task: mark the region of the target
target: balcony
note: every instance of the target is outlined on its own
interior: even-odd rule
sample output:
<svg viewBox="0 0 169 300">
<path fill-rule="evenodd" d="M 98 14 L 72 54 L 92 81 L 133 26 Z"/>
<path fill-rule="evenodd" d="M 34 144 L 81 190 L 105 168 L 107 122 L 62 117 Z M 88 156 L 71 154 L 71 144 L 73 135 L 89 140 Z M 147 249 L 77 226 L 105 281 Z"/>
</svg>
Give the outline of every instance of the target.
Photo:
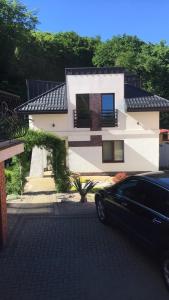
<svg viewBox="0 0 169 300">
<path fill-rule="evenodd" d="M 113 110 L 108 110 L 106 111 L 102 111 L 101 113 L 100 124 L 101 122 L 101 127 L 117 127 L 118 125 L 118 110 L 112 111 Z"/>
<path fill-rule="evenodd" d="M 90 112 L 77 113 L 76 109 L 75 111 L 74 109 L 73 113 L 74 127 L 77 128 L 91 128 L 91 130 L 94 124 L 94 122 L 98 124 L 98 127 L 102 128 L 103 127 L 117 127 L 118 125 L 118 110 L 113 111 L 111 110 L 103 111 L 99 114 L 97 114 L 94 112 L 88 111 Z"/>
<path fill-rule="evenodd" d="M 77 111 L 75 110 L 73 110 L 74 126 L 76 128 L 90 128 L 91 126 L 91 112 L 89 111 L 90 112 L 77 113 Z"/>
</svg>

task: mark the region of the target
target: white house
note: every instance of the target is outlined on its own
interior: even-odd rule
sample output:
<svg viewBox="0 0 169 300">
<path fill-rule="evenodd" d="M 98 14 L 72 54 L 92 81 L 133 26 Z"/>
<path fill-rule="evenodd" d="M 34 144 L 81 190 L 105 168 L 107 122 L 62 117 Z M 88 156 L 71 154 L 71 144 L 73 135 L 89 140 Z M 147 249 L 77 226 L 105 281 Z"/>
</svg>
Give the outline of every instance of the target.
<svg viewBox="0 0 169 300">
<path fill-rule="evenodd" d="M 28 88 L 29 100 L 17 108 L 20 113 L 29 114 L 30 123 L 30 127 L 34 129 L 39 129 L 54 133 L 65 140 L 68 150 L 67 164 L 71 171 L 85 174 L 112 173 L 120 171 L 132 172 L 147 171 L 157 171 L 159 168 L 159 111 L 169 111 L 169 101 L 165 99 L 142 90 L 139 86 L 139 81 L 137 77 L 121 68 L 70 68 L 65 70 L 65 83 L 37 81 L 28 81 Z M 33 155 L 32 160 L 36 159 L 36 154 Z"/>
</svg>

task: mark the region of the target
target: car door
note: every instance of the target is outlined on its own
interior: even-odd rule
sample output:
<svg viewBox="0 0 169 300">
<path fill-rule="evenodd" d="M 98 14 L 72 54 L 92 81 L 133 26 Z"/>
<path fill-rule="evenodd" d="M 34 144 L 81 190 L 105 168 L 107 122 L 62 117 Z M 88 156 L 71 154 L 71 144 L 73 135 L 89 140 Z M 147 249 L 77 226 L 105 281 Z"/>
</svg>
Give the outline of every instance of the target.
<svg viewBox="0 0 169 300">
<path fill-rule="evenodd" d="M 164 201 L 165 197 L 168 197 L 163 189 L 157 186 L 150 182 L 141 179 L 137 186 L 137 192 L 134 198 L 130 202 L 130 207 L 129 205 L 130 213 L 132 216 L 131 221 L 136 234 L 140 238 L 145 242 L 151 246 L 154 246 L 159 249 L 164 241 L 164 235 L 166 236 L 168 233 L 168 223 L 167 216 L 163 215 L 162 210 L 164 211 Z"/>
<path fill-rule="evenodd" d="M 169 204 L 167 208 L 167 204 L 169 201 L 169 195 L 168 191 L 161 187 L 152 183 L 144 183 L 146 186 L 146 196 L 147 196 L 145 200 L 146 212 L 145 216 L 146 218 L 146 225 L 147 233 L 149 234 L 148 239 L 149 237 L 149 242 L 157 249 L 162 247 L 165 245 L 169 238 Z"/>
<path fill-rule="evenodd" d="M 111 188 L 107 189 L 106 188 L 105 199 L 105 203 L 106 207 L 108 210 L 114 221 L 118 222 L 118 224 L 125 228 L 129 230 L 132 230 L 132 226 L 133 222 L 131 219 L 132 217 L 130 207 L 130 198 L 131 194 L 133 198 L 135 194 L 135 189 L 137 185 L 137 180 L 130 178 L 129 180 L 129 178 Z"/>
</svg>

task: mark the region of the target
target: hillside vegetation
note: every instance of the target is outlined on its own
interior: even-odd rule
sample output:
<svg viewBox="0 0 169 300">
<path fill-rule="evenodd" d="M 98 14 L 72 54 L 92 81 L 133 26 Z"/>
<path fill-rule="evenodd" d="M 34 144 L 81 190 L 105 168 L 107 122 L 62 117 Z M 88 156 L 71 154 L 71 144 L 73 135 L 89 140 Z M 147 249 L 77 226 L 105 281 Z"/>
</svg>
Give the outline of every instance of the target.
<svg viewBox="0 0 169 300">
<path fill-rule="evenodd" d="M 140 76 L 143 87 L 163 97 L 169 98 L 169 47 L 164 40 L 157 44 L 147 43 L 135 36 L 130 36 L 125 34 L 120 36 L 114 36 L 110 39 L 104 42 L 98 37 L 83 37 L 74 32 L 56 32 L 58 33 L 42 32 L 37 30 L 38 20 L 37 14 L 28 10 L 21 2 L 8 0 L 0 0 L 0 89 L 5 89 L 16 93 L 22 96 L 22 99 L 26 100 L 26 93 L 25 78 L 34 79 L 64 81 L 64 67 L 111 66 L 122 66 L 131 71 L 135 71 Z M 161 119 L 161 127 L 169 127 L 169 121 L 166 113 L 163 113 Z"/>
</svg>

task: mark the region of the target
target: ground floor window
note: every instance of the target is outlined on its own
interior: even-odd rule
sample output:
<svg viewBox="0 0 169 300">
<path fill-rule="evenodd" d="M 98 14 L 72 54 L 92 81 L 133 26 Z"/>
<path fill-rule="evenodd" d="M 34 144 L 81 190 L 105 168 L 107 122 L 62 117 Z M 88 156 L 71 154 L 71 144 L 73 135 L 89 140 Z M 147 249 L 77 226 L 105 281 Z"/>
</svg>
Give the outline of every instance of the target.
<svg viewBox="0 0 169 300">
<path fill-rule="evenodd" d="M 114 141 L 103 141 L 102 146 L 102 161 L 106 163 L 113 162 L 124 162 L 124 141 L 120 140 L 116 140 Z"/>
</svg>

